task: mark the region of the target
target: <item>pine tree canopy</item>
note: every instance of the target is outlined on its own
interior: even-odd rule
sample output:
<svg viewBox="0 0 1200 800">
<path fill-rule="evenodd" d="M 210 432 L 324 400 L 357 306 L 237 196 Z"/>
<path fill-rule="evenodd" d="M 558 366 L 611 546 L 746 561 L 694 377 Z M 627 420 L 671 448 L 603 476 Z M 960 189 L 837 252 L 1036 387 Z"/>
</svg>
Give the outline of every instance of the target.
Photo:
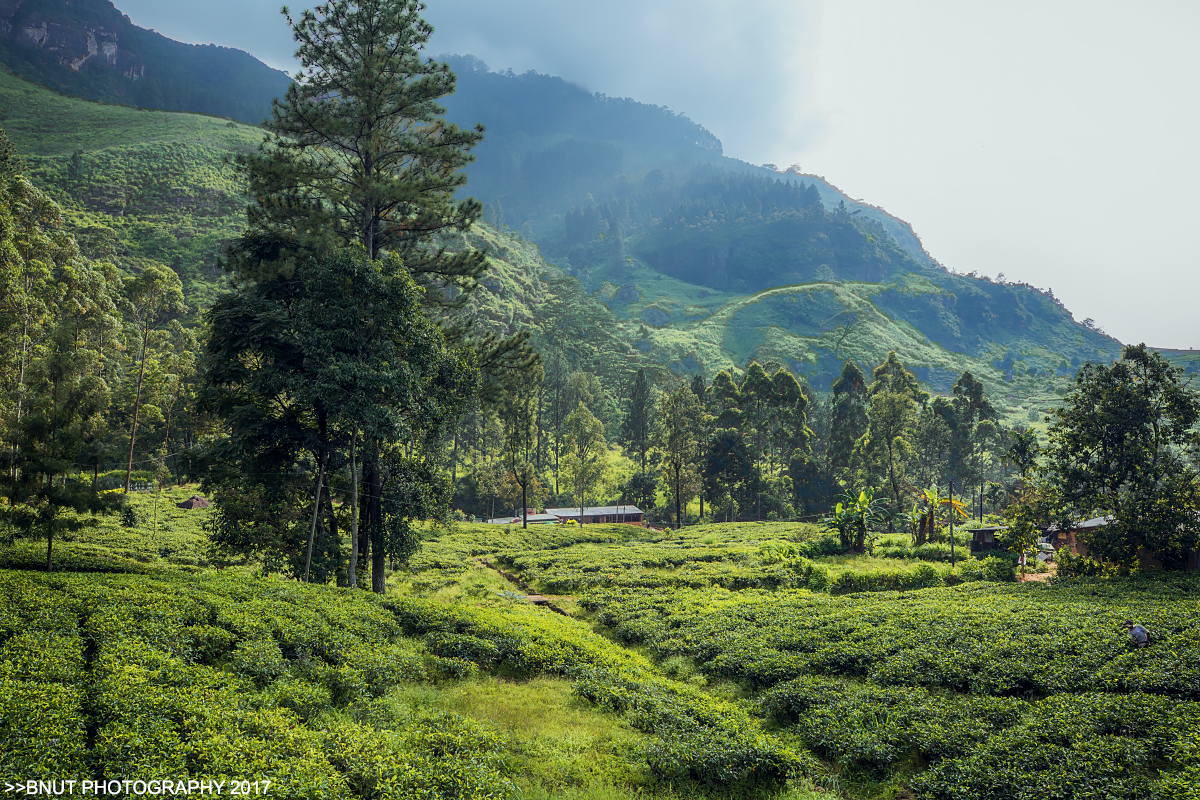
<svg viewBox="0 0 1200 800">
<path fill-rule="evenodd" d="M 438 99 L 454 92 L 456 77 L 447 64 L 421 58 L 432 28 L 420 15 L 425 5 L 415 0 L 332 0 L 294 17 L 283 8 L 298 46 L 296 54 L 302 68 L 282 100 L 275 103 L 261 152 L 243 159 L 254 201 L 248 212 L 251 225 L 318 247 L 348 243 L 360 243 L 372 260 L 386 250 L 398 253 L 417 283 L 426 287 L 426 304 L 444 303 L 473 287 L 484 266 L 483 253 L 469 248 L 451 252 L 433 242 L 439 232 L 464 231 L 481 215 L 482 205 L 473 198 L 456 200 L 453 194 L 467 182 L 460 168 L 473 160 L 470 150 L 483 138 L 482 125 L 467 131 L 445 121 Z"/>
</svg>

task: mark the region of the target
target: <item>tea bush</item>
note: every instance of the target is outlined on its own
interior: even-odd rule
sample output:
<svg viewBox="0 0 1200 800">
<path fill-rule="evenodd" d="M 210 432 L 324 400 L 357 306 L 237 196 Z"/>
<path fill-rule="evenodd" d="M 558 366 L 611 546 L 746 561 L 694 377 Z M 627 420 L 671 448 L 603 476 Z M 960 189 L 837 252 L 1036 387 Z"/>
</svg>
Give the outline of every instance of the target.
<svg viewBox="0 0 1200 800">
<path fill-rule="evenodd" d="M 819 677 L 802 677 L 780 684 L 763 694 L 759 702 L 764 713 L 782 722 L 793 723 L 809 748 L 831 761 L 872 769 L 889 766 L 913 753 L 931 761 L 961 754 L 987 740 L 990 736 L 1018 722 L 1028 704 L 1014 699 L 936 694 L 916 687 L 884 687 Z"/>
<path fill-rule="evenodd" d="M 951 800 L 1003 800 L 1033 797 L 1110 798 L 1183 798 L 1196 795 L 1197 784 L 1188 785 L 1188 778 L 1195 775 L 1194 751 L 1187 750 L 1200 728 L 1200 704 L 1144 694 L 1110 695 L 1087 693 L 1052 697 L 1037 704 L 1017 722 L 990 738 L 984 747 L 940 763 L 912 779 L 913 788 L 923 797 Z"/>
<path fill-rule="evenodd" d="M 756 719 L 737 705 L 655 676 L 651 663 L 595 634 L 585 624 L 505 599 L 492 608 L 451 607 L 416 598 L 386 597 L 219 572 L 198 576 L 80 575 L 0 572 L 0 676 L 8 702 L 0 726 L 6 744 L 3 764 L 15 774 L 46 777 L 80 775 L 135 780 L 165 775 L 219 779 L 251 775 L 273 781 L 271 793 L 284 797 L 510 797 L 503 742 L 485 727 L 452 714 L 413 712 L 378 730 L 367 709 L 394 688 L 429 681 L 453 681 L 485 674 L 522 678 L 560 674 L 579 682 L 582 699 L 598 679 L 661 698 L 654 712 L 597 703 L 598 709 L 620 714 L 645 735 L 646 780 L 732 791 L 736 787 L 778 787 L 807 763 L 763 733 Z M 94 729 L 94 745 L 87 747 L 87 728 Z"/>
<path fill-rule="evenodd" d="M 764 688 L 805 675 L 853 677 L 884 685 L 937 687 L 986 695 L 1037 697 L 1065 691 L 1148 691 L 1191 700 L 1200 699 L 1200 620 L 1194 615 L 1193 593 L 1200 589 L 1200 578 L 1182 576 L 1173 578 L 1047 585 L 981 583 L 907 593 L 874 593 L 832 597 L 801 591 L 646 591 L 611 589 L 590 592 L 580 602 L 621 640 L 645 644 L 661 657 L 685 655 L 693 658 L 708 677 L 734 679 L 752 688 Z M 1127 618 L 1136 618 L 1156 633 L 1155 648 L 1131 649 L 1120 623 Z"/>
</svg>

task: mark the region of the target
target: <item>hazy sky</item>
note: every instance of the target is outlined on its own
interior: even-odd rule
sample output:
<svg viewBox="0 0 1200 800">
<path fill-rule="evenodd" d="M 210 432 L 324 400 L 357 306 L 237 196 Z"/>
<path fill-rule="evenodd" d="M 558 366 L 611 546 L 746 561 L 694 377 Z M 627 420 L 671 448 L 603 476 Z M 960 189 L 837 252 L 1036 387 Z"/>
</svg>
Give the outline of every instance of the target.
<svg viewBox="0 0 1200 800">
<path fill-rule="evenodd" d="M 1011 0 L 1002 4 L 936 0 L 616 0 L 601 4 L 568 0 L 431 0 L 426 16 L 437 28 L 430 52 L 473 53 L 495 69 L 536 70 L 562 76 L 597 91 L 663 105 L 685 113 L 721 138 L 727 154 L 756 164 L 798 165 L 911 223 L 931 254 L 948 267 L 1050 287 L 1079 320 L 1089 316 L 1121 341 L 1200 349 L 1200 248 L 1192 231 L 1200 214 L 1200 104 L 1195 100 L 1200 71 L 1200 4 L 1186 0 Z M 182 40 L 245 48 L 274 66 L 290 70 L 294 45 L 273 0 L 115 0 L 134 22 Z"/>
</svg>

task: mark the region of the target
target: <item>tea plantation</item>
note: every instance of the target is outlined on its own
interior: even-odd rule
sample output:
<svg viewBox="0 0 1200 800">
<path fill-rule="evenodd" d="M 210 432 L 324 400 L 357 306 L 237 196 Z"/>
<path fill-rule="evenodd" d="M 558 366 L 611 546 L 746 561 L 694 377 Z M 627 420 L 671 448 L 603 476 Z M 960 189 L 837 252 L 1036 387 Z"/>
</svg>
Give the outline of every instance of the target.
<svg viewBox="0 0 1200 800">
<path fill-rule="evenodd" d="M 943 563 L 939 557 L 850 558 L 811 526 L 779 523 L 705 526 L 663 533 L 615 525 L 530 528 L 464 525 L 450 532 L 431 531 L 408 568 L 392 572 L 387 595 L 263 578 L 253 564 L 211 564 L 202 527 L 207 510 L 176 510 L 182 489 L 160 498 L 155 529 L 152 495 L 134 495 L 132 520 L 106 519 L 56 545 L 60 571 L 41 573 L 35 546 L 0 547 L 0 780 L 270 780 L 269 796 L 370 798 L 869 797 L 974 798 L 1200 798 L 1200 581 L 1184 577 L 1018 583 L 994 562 Z M 1128 616 L 1139 620 L 1155 634 L 1153 647 L 1133 651 L 1118 624 Z M 539 590 L 566 614 L 531 605 L 524 596 Z"/>
</svg>

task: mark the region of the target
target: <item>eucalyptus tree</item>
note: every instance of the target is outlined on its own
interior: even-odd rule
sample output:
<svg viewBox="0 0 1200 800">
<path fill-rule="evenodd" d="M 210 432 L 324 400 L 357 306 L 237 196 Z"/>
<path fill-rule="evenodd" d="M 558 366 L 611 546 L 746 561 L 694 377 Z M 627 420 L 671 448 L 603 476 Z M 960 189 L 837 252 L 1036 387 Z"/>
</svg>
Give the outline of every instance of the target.
<svg viewBox="0 0 1200 800">
<path fill-rule="evenodd" d="M 125 483 L 125 492 L 129 492 L 136 439 L 143 395 L 143 385 L 150 356 L 150 350 L 167 324 L 186 312 L 181 283 L 175 272 L 161 265 L 151 264 L 140 274 L 129 279 L 125 285 L 124 305 L 138 371 L 131 419 Z"/>
<path fill-rule="evenodd" d="M 676 528 L 681 527 L 683 522 L 683 507 L 699 488 L 697 434 L 701 422 L 702 408 L 699 401 L 689 385 L 681 383 L 676 389 L 663 397 L 660 407 L 660 424 L 656 430 L 655 443 L 661 455 L 663 472 L 672 491 L 675 508 Z"/>
<path fill-rule="evenodd" d="M 915 455 L 914 437 L 920 407 L 928 398 L 928 394 L 922 391 L 915 376 L 905 368 L 894 351 L 889 353 L 887 359 L 872 370 L 872 383 L 868 389 L 867 430 L 855 444 L 854 454 L 861 464 L 863 472 L 869 481 L 886 481 L 895 509 L 902 506 L 901 496 L 906 485 L 906 474 Z"/>
<path fill-rule="evenodd" d="M 538 476 L 536 462 L 538 438 L 538 395 L 521 387 L 513 387 L 501 409 L 501 418 L 504 434 L 504 452 L 505 464 L 512 479 L 520 489 L 522 526 L 527 528 L 529 491 Z M 541 377 L 539 373 L 536 383 L 541 384 Z"/>
<path fill-rule="evenodd" d="M 102 511 L 112 503 L 83 482 L 67 483 L 66 476 L 84 449 L 102 435 L 109 390 L 101 366 L 112 343 L 114 300 L 119 285 L 110 266 L 94 264 L 82 257 L 72 237 L 62 231 L 62 215 L 57 205 L 19 176 L 9 173 L 0 180 L 0 424 L 10 467 L 2 482 L 6 519 L 20 535 L 41 537 L 47 540 L 46 570 L 52 569 L 54 536 L 60 531 L 95 524 L 94 517 L 64 512 Z M 0 146 L 0 170 L 17 170 Z"/>
<path fill-rule="evenodd" d="M 583 509 L 607 471 L 607 445 L 605 440 L 603 423 L 593 415 L 581 400 L 568 417 L 565 426 L 566 453 L 565 464 L 580 511 L 582 524 Z"/>
<path fill-rule="evenodd" d="M 956 381 L 952 388 L 953 419 L 951 441 L 950 471 L 965 485 L 982 485 L 984 478 L 984 467 L 990 446 L 997 438 L 999 414 L 987 398 L 983 384 L 972 376 L 969 371 L 964 371 Z"/>
<path fill-rule="evenodd" d="M 714 430 L 714 425 L 716 418 L 711 412 L 708 405 L 708 388 L 702 374 L 697 373 L 693 376 L 690 387 L 700 407 L 699 416 L 699 423 L 696 428 L 697 461 L 700 466 L 702 476 Z M 707 483 L 702 480 L 698 494 L 699 500 L 699 519 L 704 520 L 704 503 L 707 492 Z"/>
<path fill-rule="evenodd" d="M 28 403 L 26 384 L 30 365 L 42 355 L 56 329 L 56 322 L 65 287 L 57 280 L 57 271 L 79 257 L 73 240 L 62 231 L 62 212 L 51 199 L 21 177 L 10 177 L 0 185 L 0 273 L 0 388 L 10 480 L 18 480 L 20 473 L 20 442 L 22 426 Z"/>
<path fill-rule="evenodd" d="M 831 387 L 831 408 L 826 460 L 831 479 L 836 483 L 853 484 L 852 469 L 854 445 L 867 430 L 868 418 L 867 377 L 853 361 L 848 360 L 843 363 L 842 371 Z"/>
<path fill-rule="evenodd" d="M 651 439 L 655 421 L 655 403 L 652 389 L 644 368 L 639 368 L 630 387 L 629 399 L 627 404 L 618 439 L 618 443 L 622 445 L 630 455 L 637 458 L 639 472 L 644 473 L 646 469 L 646 459 L 651 446 Z"/>
</svg>

